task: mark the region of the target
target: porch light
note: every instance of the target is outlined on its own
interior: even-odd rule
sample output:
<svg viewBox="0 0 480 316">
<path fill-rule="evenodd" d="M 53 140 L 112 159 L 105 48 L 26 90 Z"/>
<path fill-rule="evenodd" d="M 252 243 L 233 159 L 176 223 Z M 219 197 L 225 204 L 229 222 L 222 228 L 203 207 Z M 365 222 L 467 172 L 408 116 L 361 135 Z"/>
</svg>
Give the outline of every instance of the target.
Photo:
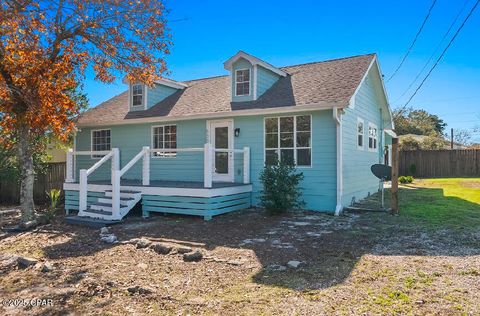
<svg viewBox="0 0 480 316">
<path fill-rule="evenodd" d="M 235 128 L 234 132 L 234 136 L 237 137 L 239 137 L 240 133 L 240 128 Z"/>
</svg>

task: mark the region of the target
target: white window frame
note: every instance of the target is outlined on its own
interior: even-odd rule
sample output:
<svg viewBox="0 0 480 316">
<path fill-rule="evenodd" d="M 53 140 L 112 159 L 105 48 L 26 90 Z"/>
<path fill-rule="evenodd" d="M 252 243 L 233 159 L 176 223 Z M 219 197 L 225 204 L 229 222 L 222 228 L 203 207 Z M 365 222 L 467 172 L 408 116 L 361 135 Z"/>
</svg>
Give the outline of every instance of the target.
<svg viewBox="0 0 480 316">
<path fill-rule="evenodd" d="M 252 72 L 250 68 L 243 68 L 241 69 L 236 69 L 235 71 L 234 78 L 234 82 L 235 96 L 241 97 L 242 96 L 250 96 L 251 94 L 251 86 Z M 249 89 L 249 93 L 247 94 L 238 95 L 237 90 L 237 74 L 240 71 L 244 71 L 247 70 L 249 71 L 249 78 L 248 83 Z M 244 83 L 248 81 L 241 81 L 243 82 L 238 82 L 239 83 Z"/>
<path fill-rule="evenodd" d="M 264 162 L 264 166 L 266 166 L 266 150 L 273 150 L 276 148 L 266 148 L 266 119 L 278 119 L 278 129 L 277 150 L 279 150 L 279 155 L 281 155 L 280 151 L 283 147 L 280 147 L 280 118 L 290 117 L 294 117 L 294 137 L 293 135 L 294 141 L 294 148 L 283 148 L 286 149 L 294 149 L 294 158 L 295 168 L 304 169 L 309 169 L 313 167 L 314 156 L 313 151 L 313 118 L 311 114 L 305 114 L 301 115 L 288 115 L 272 116 L 264 117 L 263 132 L 263 141 L 264 143 L 263 148 Z M 297 116 L 310 116 L 310 147 L 297 147 Z M 297 149 L 310 149 L 310 165 L 297 165 Z"/>
<path fill-rule="evenodd" d="M 365 146 L 365 123 L 363 119 L 359 118 L 357 118 L 356 133 L 356 137 L 357 149 L 362 150 L 364 150 Z M 358 143 L 358 136 L 362 135 L 362 144 L 361 147 Z M 360 122 L 362 125 L 362 133 L 359 132 L 358 129 Z"/>
<path fill-rule="evenodd" d="M 90 145 L 91 152 L 95 152 L 94 150 L 94 146 L 93 141 L 94 137 L 93 136 L 94 132 L 105 131 L 110 131 L 110 151 L 112 148 L 112 134 L 111 129 L 107 128 L 103 129 L 99 129 L 91 130 L 90 133 L 91 134 L 90 141 L 91 147 Z M 91 153 L 91 159 L 100 159 L 104 157 L 104 155 L 99 155 Z"/>
<path fill-rule="evenodd" d="M 368 142 L 367 147 L 368 145 L 368 150 L 372 152 L 377 152 L 378 150 L 378 129 L 377 125 L 373 123 L 369 123 L 368 126 Z M 373 139 L 372 143 L 374 146 L 375 147 L 370 147 L 370 137 L 371 139 L 370 133 L 370 129 L 373 128 L 376 130 L 375 136 Z"/>
<path fill-rule="evenodd" d="M 134 109 L 145 108 L 146 102 L 146 89 L 145 85 L 138 83 L 134 83 L 136 84 L 132 84 L 130 88 L 130 104 L 132 109 Z M 142 89 L 142 95 L 141 93 L 142 99 L 142 103 L 139 105 L 134 105 L 133 102 L 134 94 L 134 88 L 132 87 L 139 85 L 140 85 Z"/>
<path fill-rule="evenodd" d="M 176 133 L 175 131 L 177 145 L 175 149 L 179 148 L 178 147 L 178 137 L 177 139 L 178 133 L 178 128 L 176 124 L 165 124 L 163 125 L 157 125 L 151 126 L 151 151 L 152 149 L 151 156 L 153 158 L 159 158 L 163 159 L 168 158 L 176 158 L 177 156 L 177 152 L 165 153 L 162 155 L 155 155 L 155 149 L 165 149 L 165 127 L 168 126 L 175 126 L 176 128 Z M 155 148 L 154 145 L 154 132 L 155 128 L 159 128 L 162 127 L 163 129 L 163 139 L 162 141 L 164 148 Z"/>
</svg>

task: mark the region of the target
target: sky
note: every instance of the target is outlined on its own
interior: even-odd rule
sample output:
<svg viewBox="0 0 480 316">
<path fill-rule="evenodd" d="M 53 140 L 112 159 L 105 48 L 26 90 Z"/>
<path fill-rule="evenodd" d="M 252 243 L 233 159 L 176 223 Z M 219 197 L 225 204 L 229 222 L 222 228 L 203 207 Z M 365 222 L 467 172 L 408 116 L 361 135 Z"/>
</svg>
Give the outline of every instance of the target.
<svg viewBox="0 0 480 316">
<path fill-rule="evenodd" d="M 377 52 L 382 72 L 386 80 L 394 72 L 419 29 L 433 0 L 375 1 L 258 1 L 197 1 L 167 0 L 165 4 L 169 10 L 170 26 L 174 44 L 167 59 L 169 78 L 180 81 L 227 74 L 222 63 L 240 49 L 278 67 Z M 439 116 L 448 123 L 448 130 L 467 129 L 473 133 L 474 141 L 480 142 L 480 131 L 474 133 L 474 128 L 480 125 L 480 5 L 470 18 L 439 64 L 411 102 L 410 106 L 423 109 Z M 403 106 L 425 75 L 426 70 L 411 88 L 406 90 L 433 53 L 436 51 L 434 61 L 477 0 L 437 0 L 429 19 L 407 59 L 396 75 L 385 84 L 392 109 Z M 94 106 L 126 90 L 126 86 L 119 80 L 109 86 L 93 80 L 93 75 L 89 72 L 84 87 L 90 101 L 90 106 Z M 458 19 L 446 40 L 440 42 L 458 14 Z"/>
</svg>

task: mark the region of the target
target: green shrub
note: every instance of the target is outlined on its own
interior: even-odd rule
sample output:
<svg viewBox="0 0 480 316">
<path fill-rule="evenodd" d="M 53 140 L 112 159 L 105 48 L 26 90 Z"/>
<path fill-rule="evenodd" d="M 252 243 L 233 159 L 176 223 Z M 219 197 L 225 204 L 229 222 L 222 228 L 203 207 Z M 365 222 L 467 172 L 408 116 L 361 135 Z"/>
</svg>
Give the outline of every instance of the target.
<svg viewBox="0 0 480 316">
<path fill-rule="evenodd" d="M 59 205 L 61 200 L 61 192 L 63 192 L 59 189 L 51 189 L 50 192 L 46 192 L 46 194 L 50 201 L 50 206 L 45 210 L 44 214 L 43 214 L 46 221 L 46 222 L 50 222 L 55 216 Z"/>
<path fill-rule="evenodd" d="M 302 198 L 302 194 L 300 186 L 299 186 L 304 177 L 303 173 L 297 172 L 294 166 L 293 166 L 282 163 L 271 166 L 266 166 L 262 171 L 260 175 L 260 179 L 263 185 L 262 194 L 260 198 L 262 206 L 271 214 L 278 214 L 283 213 L 291 209 L 301 209 L 305 204 Z"/>
<path fill-rule="evenodd" d="M 408 184 L 413 182 L 414 178 L 411 176 L 400 176 L 398 179 L 398 181 L 402 184 Z"/>
</svg>

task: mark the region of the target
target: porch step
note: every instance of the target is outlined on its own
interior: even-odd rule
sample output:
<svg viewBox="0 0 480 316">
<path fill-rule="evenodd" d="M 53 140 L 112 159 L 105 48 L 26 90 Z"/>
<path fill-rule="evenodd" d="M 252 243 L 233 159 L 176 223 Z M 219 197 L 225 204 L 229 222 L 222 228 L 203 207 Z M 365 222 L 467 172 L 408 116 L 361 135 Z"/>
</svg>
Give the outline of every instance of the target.
<svg viewBox="0 0 480 316">
<path fill-rule="evenodd" d="M 108 207 L 110 208 L 112 207 L 112 203 L 104 203 L 100 202 L 96 202 L 91 205 L 94 206 L 92 205 L 99 206 Z M 120 208 L 123 208 L 129 206 L 125 204 L 120 204 Z"/>
<path fill-rule="evenodd" d="M 142 192 L 140 191 L 124 190 L 120 190 L 120 193 L 133 194 L 139 194 Z M 112 192 L 111 188 L 110 190 L 105 190 L 105 192 Z"/>
<path fill-rule="evenodd" d="M 106 215 L 111 216 L 112 214 L 112 212 L 110 211 L 101 210 L 88 208 L 88 209 L 84 211 L 87 213 L 91 213 L 95 214 Z"/>
<path fill-rule="evenodd" d="M 79 216 L 66 216 L 65 218 L 64 216 L 64 221 L 69 224 L 80 225 L 86 226 L 94 228 L 98 228 L 112 225 L 122 223 L 122 220 L 108 220 L 96 218 L 87 217 Z"/>
<path fill-rule="evenodd" d="M 135 198 L 129 197 L 122 197 L 121 195 L 120 200 L 121 201 L 133 201 L 134 199 Z M 101 199 L 106 200 L 110 200 L 111 202 L 112 198 L 111 196 L 104 196 L 106 197 L 99 198 L 99 200 Z"/>
</svg>

